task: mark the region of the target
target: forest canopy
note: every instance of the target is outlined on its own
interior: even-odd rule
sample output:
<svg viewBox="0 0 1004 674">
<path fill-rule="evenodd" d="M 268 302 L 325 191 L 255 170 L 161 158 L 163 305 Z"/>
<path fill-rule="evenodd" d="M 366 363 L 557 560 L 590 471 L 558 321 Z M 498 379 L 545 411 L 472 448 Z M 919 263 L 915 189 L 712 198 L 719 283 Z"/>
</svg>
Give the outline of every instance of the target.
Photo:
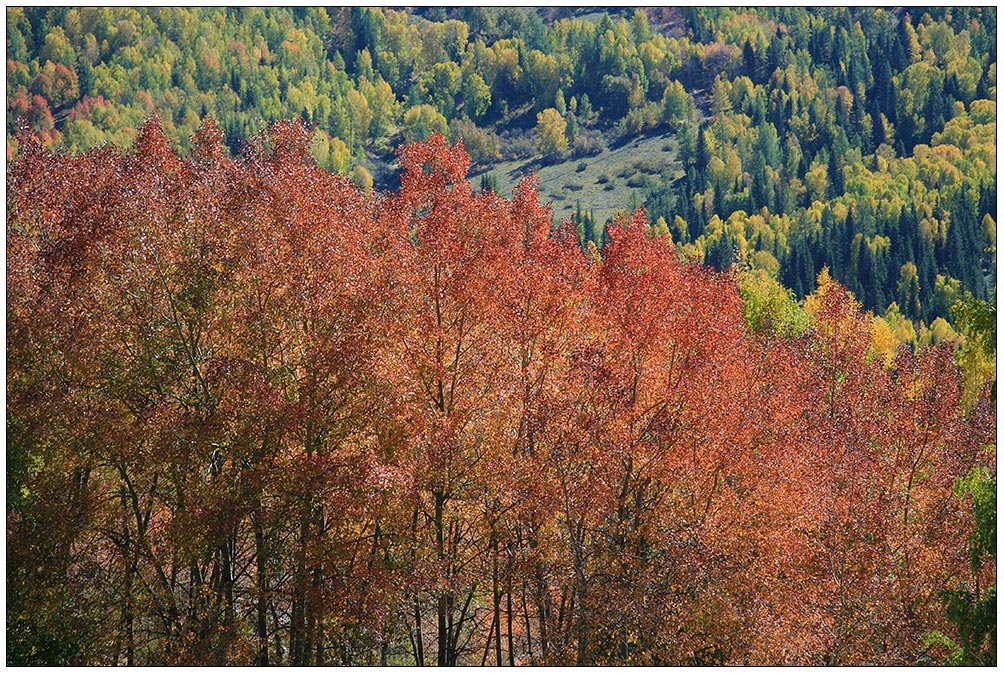
<svg viewBox="0 0 1004 674">
<path fill-rule="evenodd" d="M 143 120 L 157 113 L 171 145 L 184 152 L 204 117 L 216 119 L 233 154 L 274 121 L 299 118 L 313 127 L 311 151 L 321 167 L 378 188 L 397 187 L 395 147 L 441 133 L 464 143 L 476 165 L 487 171 L 506 159 L 542 157 L 545 162 L 590 160 L 628 138 L 669 131 L 679 136 L 678 152 L 629 181 L 636 201 L 614 205 L 621 210 L 645 204 L 652 225 L 662 217 L 682 255 L 718 268 L 748 265 L 764 270 L 804 299 L 824 267 L 873 313 L 913 323 L 912 345 L 959 337 L 934 326 L 938 319 L 954 324 L 951 306 L 966 294 L 992 301 L 996 291 L 996 8 L 683 8 L 618 9 L 430 8 L 415 11 L 373 8 L 42 8 L 11 8 L 7 13 L 7 158 L 15 150 L 18 119 L 26 119 L 48 145 L 77 152 L 107 144 L 130 147 Z M 606 221 L 590 222 L 592 203 L 577 215 L 581 242 L 603 246 Z"/>
<path fill-rule="evenodd" d="M 996 665 L 996 8 L 98 8 L 7 8 L 7 616 L 8 665 Z"/>
<path fill-rule="evenodd" d="M 680 259 L 668 233 L 649 226 L 642 210 L 611 225 L 604 250 L 581 248 L 572 222 L 556 228 L 531 179 L 506 198 L 467 183 L 468 155 L 439 135 L 401 150 L 401 189 L 377 195 L 316 167 L 309 151 L 310 128 L 296 121 L 273 125 L 244 158 L 229 158 L 218 126 L 206 120 L 179 157 L 154 119 L 141 127 L 133 148 L 53 154 L 27 135 L 11 167 L 7 221 L 8 659 L 18 664 L 898 664 L 993 661 L 995 633 L 995 390 L 977 365 L 995 357 L 984 308 L 974 297 L 966 321 L 977 360 L 957 360 L 950 346 L 885 351 L 873 318 L 825 271 L 803 304 L 765 275 L 723 273 Z"/>
</svg>

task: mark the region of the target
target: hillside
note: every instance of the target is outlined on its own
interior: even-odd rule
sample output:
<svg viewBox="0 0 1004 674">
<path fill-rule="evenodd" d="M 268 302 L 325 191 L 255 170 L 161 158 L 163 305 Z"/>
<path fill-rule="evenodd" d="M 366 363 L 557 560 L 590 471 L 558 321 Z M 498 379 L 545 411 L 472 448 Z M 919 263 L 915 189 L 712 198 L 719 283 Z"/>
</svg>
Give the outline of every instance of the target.
<svg viewBox="0 0 1004 674">
<path fill-rule="evenodd" d="M 594 220 L 601 226 L 619 212 L 643 205 L 647 188 L 664 174 L 676 179 L 682 172 L 677 156 L 678 142 L 674 133 L 664 131 L 626 139 L 616 146 L 591 157 L 570 158 L 557 162 L 544 162 L 539 159 L 517 160 L 493 164 L 489 169 L 472 173 L 470 180 L 477 186 L 484 180 L 493 180 L 499 193 L 508 195 L 519 180 L 527 175 L 537 175 L 542 196 L 552 207 L 556 221 L 573 220 L 577 211 L 590 211 Z"/>
<path fill-rule="evenodd" d="M 80 151 L 107 143 L 128 147 L 141 121 L 156 113 L 172 145 L 186 152 L 192 135 L 206 116 L 219 122 L 231 153 L 237 153 L 272 120 L 299 118 L 314 126 L 312 152 L 321 167 L 380 190 L 397 187 L 394 148 L 438 132 L 464 141 L 480 176 L 487 171 L 503 190 L 522 172 L 536 169 L 559 218 L 578 215 L 600 246 L 608 216 L 644 204 L 653 223 L 661 217 L 683 255 L 717 268 L 751 265 L 777 277 L 801 298 L 812 291 L 824 266 L 874 313 L 913 324 L 913 344 L 942 339 L 948 334 L 933 323 L 955 320 L 950 307 L 967 294 L 989 301 L 996 295 L 996 8 L 870 9 L 572 9 L 481 8 L 405 10 L 366 8 L 294 9 L 12 8 L 7 14 L 7 158 L 15 151 L 18 120 L 23 118 L 48 146 Z M 656 158 L 656 144 L 675 148 Z"/>
<path fill-rule="evenodd" d="M 996 665 L 996 217 L 996 7 L 553 8 L 7 7 L 6 345 L 6 664 L 20 666 L 831 666 Z"/>
</svg>

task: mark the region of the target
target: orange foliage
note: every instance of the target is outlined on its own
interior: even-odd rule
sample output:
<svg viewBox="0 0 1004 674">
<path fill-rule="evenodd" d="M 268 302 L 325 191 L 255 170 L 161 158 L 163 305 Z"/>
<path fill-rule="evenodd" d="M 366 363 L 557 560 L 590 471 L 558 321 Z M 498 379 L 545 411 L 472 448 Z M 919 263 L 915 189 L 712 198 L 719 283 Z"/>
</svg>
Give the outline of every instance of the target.
<svg viewBox="0 0 1004 674">
<path fill-rule="evenodd" d="M 311 165 L 309 130 L 297 123 L 274 124 L 243 159 L 228 158 L 216 124 L 205 122 L 188 157 L 177 157 L 152 119 L 126 154 L 108 148 L 75 157 L 51 153 L 26 137 L 10 169 L 7 223 L 8 442 L 32 456 L 25 506 L 8 512 L 8 550 L 39 545 L 27 520 L 53 522 L 60 553 L 39 582 L 66 583 L 89 601 L 93 628 L 83 661 L 98 664 L 366 664 L 402 662 L 453 664 L 911 664 L 924 654 L 924 633 L 946 627 L 937 592 L 968 571 L 969 512 L 952 495 L 952 481 L 986 458 L 983 445 L 994 442 L 992 413 L 962 414 L 960 374 L 946 351 L 900 356 L 890 369 L 866 358 L 872 328 L 843 289 L 825 278 L 808 308 L 815 327 L 797 340 L 754 340 L 745 326 L 735 278 L 680 261 L 671 242 L 648 231 L 643 212 L 612 225 L 601 258 L 581 253 L 571 225 L 555 226 L 531 179 L 521 182 L 510 199 L 471 190 L 466 153 L 438 136 L 401 150 L 401 189 L 375 196 Z"/>
</svg>

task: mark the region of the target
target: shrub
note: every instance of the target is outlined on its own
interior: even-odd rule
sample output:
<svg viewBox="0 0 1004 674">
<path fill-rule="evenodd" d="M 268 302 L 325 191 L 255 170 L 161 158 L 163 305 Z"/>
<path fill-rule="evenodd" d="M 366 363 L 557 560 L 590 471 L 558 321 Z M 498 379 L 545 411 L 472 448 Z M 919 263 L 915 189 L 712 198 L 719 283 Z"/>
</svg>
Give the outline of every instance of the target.
<svg viewBox="0 0 1004 674">
<path fill-rule="evenodd" d="M 594 156 L 606 150 L 608 146 L 606 140 L 601 132 L 593 130 L 582 130 L 575 139 L 573 145 L 573 153 L 575 157 L 581 157 Z"/>
<path fill-rule="evenodd" d="M 453 119 L 449 125 L 451 143 L 462 139 L 473 164 L 486 164 L 496 161 L 500 155 L 500 144 L 498 135 L 491 130 L 478 127 L 475 123 L 467 119 Z"/>
<path fill-rule="evenodd" d="M 500 143 L 500 152 L 502 161 L 511 161 L 529 158 L 536 154 L 536 147 L 532 132 L 517 129 L 504 131 L 499 137 Z"/>
</svg>

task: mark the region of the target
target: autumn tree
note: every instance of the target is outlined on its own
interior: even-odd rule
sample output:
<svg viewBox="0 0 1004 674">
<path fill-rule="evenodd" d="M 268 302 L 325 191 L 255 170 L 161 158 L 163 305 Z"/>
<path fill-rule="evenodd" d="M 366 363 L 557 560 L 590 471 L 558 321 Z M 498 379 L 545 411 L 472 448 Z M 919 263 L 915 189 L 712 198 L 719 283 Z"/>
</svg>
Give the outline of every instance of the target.
<svg viewBox="0 0 1004 674">
<path fill-rule="evenodd" d="M 581 245 L 575 222 L 557 224 L 531 178 L 518 183 L 510 199 L 467 182 L 468 153 L 439 134 L 400 150 L 401 186 L 376 194 L 316 166 L 311 132 L 301 121 L 272 124 L 236 159 L 228 153 L 223 131 L 208 119 L 178 155 L 155 118 L 141 126 L 132 148 L 55 154 L 25 130 L 11 168 L 8 216 L 8 657 L 12 663 L 89 664 L 734 664 L 912 664 L 933 658 L 986 662 L 993 569 L 988 498 L 995 475 L 991 311 L 968 295 L 955 307 L 966 344 L 956 357 L 947 343 L 913 351 L 881 341 L 876 320 L 891 331 L 898 316 L 872 317 L 825 271 L 802 303 L 769 278 L 770 259 L 749 242 L 768 238 L 770 213 L 709 219 L 716 232 L 736 240 L 744 267 L 718 272 L 681 258 L 667 226 L 649 227 L 644 210 L 609 223 L 603 245 Z M 867 216 L 835 208 L 825 221 Z M 945 301 L 960 284 L 941 278 Z"/>
<path fill-rule="evenodd" d="M 548 108 L 537 114 L 536 139 L 536 146 L 539 152 L 546 156 L 550 156 L 562 153 L 568 148 L 568 141 L 565 135 L 566 127 L 566 121 L 558 111 L 553 108 Z"/>
</svg>

